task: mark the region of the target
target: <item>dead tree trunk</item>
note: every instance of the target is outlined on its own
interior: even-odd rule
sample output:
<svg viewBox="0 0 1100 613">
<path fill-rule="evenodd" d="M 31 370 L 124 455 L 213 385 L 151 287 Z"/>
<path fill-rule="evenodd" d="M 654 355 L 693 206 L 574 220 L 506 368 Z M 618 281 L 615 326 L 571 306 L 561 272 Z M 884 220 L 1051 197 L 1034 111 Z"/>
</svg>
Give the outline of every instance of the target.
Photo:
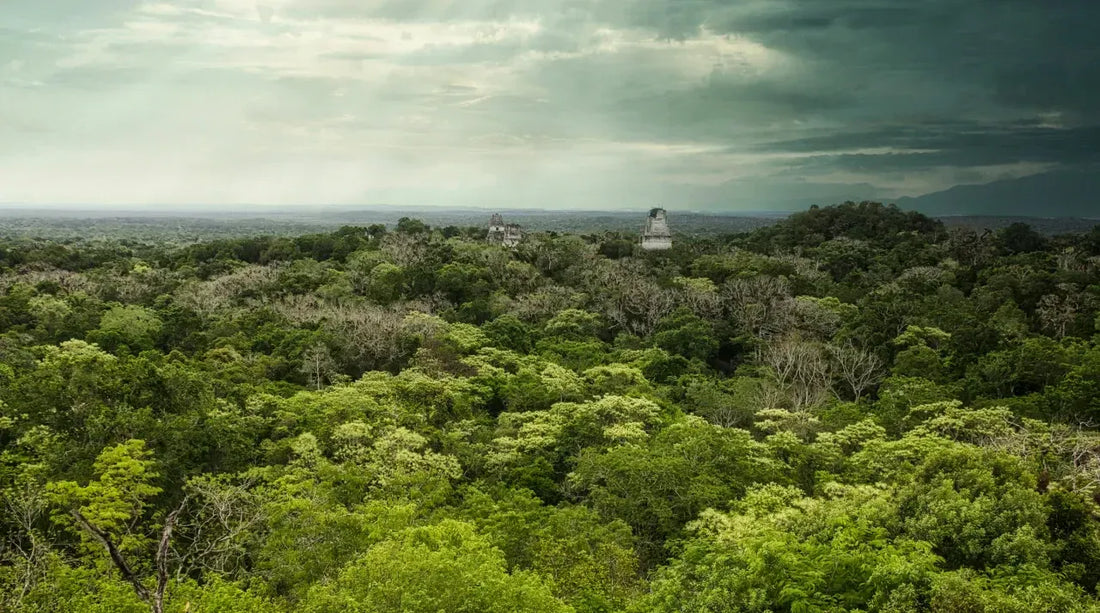
<svg viewBox="0 0 1100 613">
<path fill-rule="evenodd" d="M 161 535 L 155 559 L 157 582 L 155 590 L 151 592 L 132 569 L 121 552 L 108 534 L 85 518 L 79 510 L 73 510 L 72 514 L 80 525 L 106 548 L 112 561 L 125 580 L 132 585 L 138 597 L 150 605 L 152 613 L 163 613 L 163 600 L 169 577 L 167 558 L 171 536 L 178 518 L 187 502 L 186 496 L 179 506 L 167 516 Z"/>
</svg>

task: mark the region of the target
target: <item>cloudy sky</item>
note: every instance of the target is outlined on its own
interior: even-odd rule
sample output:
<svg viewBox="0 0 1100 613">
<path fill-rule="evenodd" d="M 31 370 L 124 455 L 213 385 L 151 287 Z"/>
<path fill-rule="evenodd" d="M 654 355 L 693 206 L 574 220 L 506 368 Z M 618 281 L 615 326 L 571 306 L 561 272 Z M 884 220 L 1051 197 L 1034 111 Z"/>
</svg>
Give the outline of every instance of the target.
<svg viewBox="0 0 1100 613">
<path fill-rule="evenodd" d="M 788 209 L 812 202 L 919 195 L 955 186 L 1092 167 L 1100 158 L 1100 6 L 1095 0 L 369 0 L 4 0 L 0 5 L 0 202 L 131 204 L 414 204 L 607 208 Z"/>
</svg>

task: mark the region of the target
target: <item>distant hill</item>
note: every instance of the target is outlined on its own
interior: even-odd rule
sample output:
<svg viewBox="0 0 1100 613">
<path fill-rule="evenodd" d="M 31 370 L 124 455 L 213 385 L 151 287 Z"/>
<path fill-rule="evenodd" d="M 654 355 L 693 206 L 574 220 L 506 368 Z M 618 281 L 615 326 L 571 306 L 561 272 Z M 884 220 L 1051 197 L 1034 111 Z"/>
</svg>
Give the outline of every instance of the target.
<svg viewBox="0 0 1100 613">
<path fill-rule="evenodd" d="M 262 235 L 294 236 L 312 232 L 331 232 L 345 225 L 364 226 L 379 223 L 393 227 L 401 217 L 417 218 L 434 227 L 457 226 L 487 226 L 491 211 L 487 209 L 452 209 L 437 207 L 385 207 L 331 208 L 309 207 L 255 208 L 233 211 L 133 209 L 126 211 L 107 209 L 38 209 L 27 207 L 0 207 L 0 237 L 16 238 L 33 237 L 53 240 L 125 238 L 150 242 L 167 241 L 184 244 L 220 238 Z M 530 231 L 593 233 L 609 231 L 640 235 L 645 223 L 647 208 L 633 211 L 595 211 L 499 210 L 508 223 L 517 223 Z M 676 236 L 710 236 L 746 232 L 770 225 L 786 217 L 786 213 L 761 213 L 757 215 L 725 215 L 672 210 L 669 220 Z"/>
<path fill-rule="evenodd" d="M 951 216 L 955 215 L 1009 217 L 1067 217 L 1100 219 L 1100 170 L 1075 170 L 1052 172 L 976 185 L 959 185 L 946 190 L 915 197 L 907 197 L 896 200 L 897 206 L 935 216 Z"/>
<path fill-rule="evenodd" d="M 1035 217 L 1013 216 L 940 216 L 936 218 L 949 227 L 964 227 L 976 230 L 995 230 L 1003 228 L 1015 223 L 1024 223 L 1042 234 L 1053 235 L 1072 233 L 1087 233 L 1100 224 L 1100 220 L 1068 217 Z"/>
</svg>

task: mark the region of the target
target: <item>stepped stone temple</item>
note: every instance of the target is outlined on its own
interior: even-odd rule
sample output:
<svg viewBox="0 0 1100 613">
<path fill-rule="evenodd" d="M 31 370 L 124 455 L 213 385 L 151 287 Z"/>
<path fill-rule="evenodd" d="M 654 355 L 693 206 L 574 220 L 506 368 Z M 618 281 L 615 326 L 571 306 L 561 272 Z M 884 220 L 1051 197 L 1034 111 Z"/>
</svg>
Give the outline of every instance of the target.
<svg viewBox="0 0 1100 613">
<path fill-rule="evenodd" d="M 653 208 L 650 212 L 643 232 L 641 245 L 644 250 L 666 250 L 671 248 L 672 244 L 671 234 L 667 222 L 667 218 L 666 211 L 661 208 Z"/>
<path fill-rule="evenodd" d="M 490 219 L 487 240 L 490 244 L 501 245 L 509 248 L 514 247 L 522 240 L 523 236 L 522 228 L 516 224 L 505 224 L 501 215 L 495 212 Z"/>
</svg>

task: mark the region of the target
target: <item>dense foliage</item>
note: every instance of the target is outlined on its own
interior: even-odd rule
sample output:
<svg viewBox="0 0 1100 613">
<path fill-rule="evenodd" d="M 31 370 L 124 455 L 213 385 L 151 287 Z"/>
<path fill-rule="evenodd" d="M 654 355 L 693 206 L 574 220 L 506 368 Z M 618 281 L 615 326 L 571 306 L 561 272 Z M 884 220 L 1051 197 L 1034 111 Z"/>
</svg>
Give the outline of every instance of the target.
<svg viewBox="0 0 1100 613">
<path fill-rule="evenodd" d="M 1100 231 L 1048 238 L 1020 224 L 984 235 L 876 204 L 850 204 L 807 211 L 769 228 L 719 239 L 681 240 L 668 252 L 642 253 L 629 235 L 533 234 L 512 251 L 484 243 L 485 230 L 400 223 L 293 237 L 228 238 L 182 247 L 134 242 L 9 240 L 0 250 L 0 611 L 160 611 L 176 613 L 450 611 L 985 611 L 1100 611 L 1100 317 Z"/>
</svg>

